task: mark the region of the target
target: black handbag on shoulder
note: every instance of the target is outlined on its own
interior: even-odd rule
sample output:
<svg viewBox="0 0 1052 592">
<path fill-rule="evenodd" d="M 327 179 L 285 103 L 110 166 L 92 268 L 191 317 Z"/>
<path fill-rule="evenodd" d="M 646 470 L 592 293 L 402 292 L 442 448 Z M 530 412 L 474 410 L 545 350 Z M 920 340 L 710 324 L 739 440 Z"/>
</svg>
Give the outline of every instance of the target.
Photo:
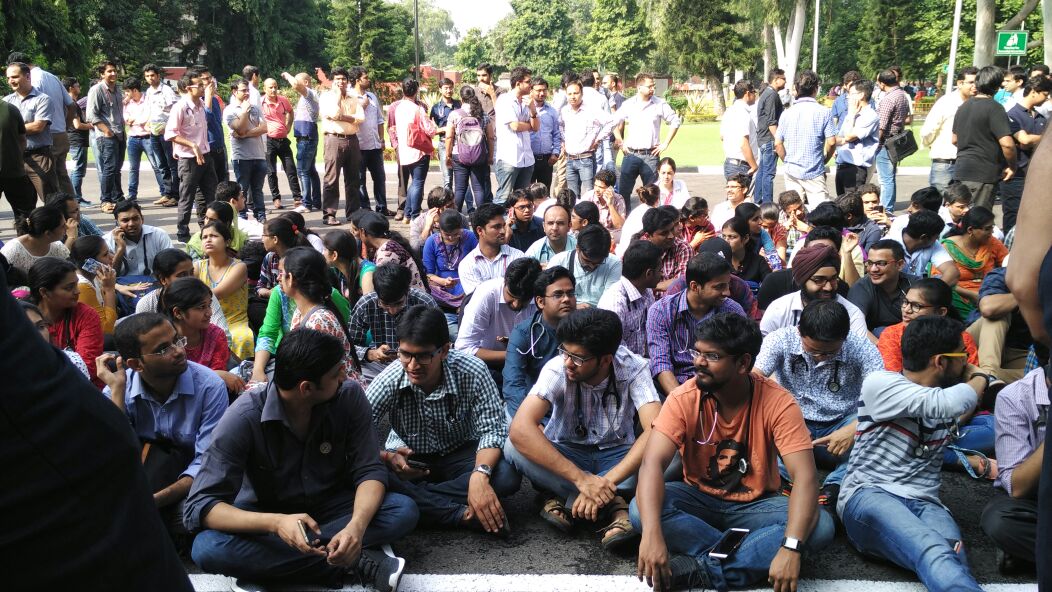
<svg viewBox="0 0 1052 592">
<path fill-rule="evenodd" d="M 905 128 L 900 132 L 888 138 L 885 144 L 890 160 L 897 164 L 918 151 L 918 146 L 911 128 Z"/>
</svg>

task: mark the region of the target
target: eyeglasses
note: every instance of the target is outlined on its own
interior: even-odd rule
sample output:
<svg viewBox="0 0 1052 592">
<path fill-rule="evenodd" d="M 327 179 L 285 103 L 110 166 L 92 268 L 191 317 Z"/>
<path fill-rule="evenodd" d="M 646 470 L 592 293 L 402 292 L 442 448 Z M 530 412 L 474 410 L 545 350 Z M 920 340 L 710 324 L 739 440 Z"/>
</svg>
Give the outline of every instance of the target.
<svg viewBox="0 0 1052 592">
<path fill-rule="evenodd" d="M 711 363 L 717 362 L 729 356 L 715 352 L 700 352 L 691 348 L 688 352 L 695 361 L 702 358 Z"/>
<path fill-rule="evenodd" d="M 405 306 L 406 302 L 406 297 L 404 297 L 393 303 L 385 302 L 379 299 L 377 300 L 380 306 L 387 308 L 401 308 Z"/>
<path fill-rule="evenodd" d="M 172 344 L 156 352 L 143 354 L 143 357 L 148 356 L 154 356 L 165 357 L 172 353 L 177 349 L 184 350 L 188 342 L 187 338 L 184 335 L 183 337 L 179 337 L 172 342 Z"/>
<path fill-rule="evenodd" d="M 868 268 L 873 267 L 879 269 L 883 269 L 890 265 L 891 261 L 877 260 L 869 260 L 864 263 L 864 267 Z"/>
<path fill-rule="evenodd" d="M 737 184 L 729 184 L 724 187 L 727 189 L 731 189 L 735 190 L 744 189 L 743 185 Z"/>
<path fill-rule="evenodd" d="M 813 282 L 816 286 L 821 287 L 828 285 L 835 286 L 838 280 L 837 276 L 824 277 L 818 276 L 812 276 L 809 281 Z"/>
<path fill-rule="evenodd" d="M 532 204 L 527 204 L 514 206 L 514 210 L 515 209 L 519 211 L 526 211 L 533 210 L 535 206 L 531 203 Z"/>
<path fill-rule="evenodd" d="M 558 291 L 551 293 L 544 296 L 545 298 L 549 298 L 557 300 L 571 299 L 576 297 L 575 291 Z"/>
<path fill-rule="evenodd" d="M 438 348 L 433 351 L 425 353 L 416 353 L 406 352 L 399 349 L 396 353 L 399 361 L 405 365 L 410 364 L 414 359 L 421 366 L 427 366 L 431 364 L 435 355 L 437 355 L 443 348 Z"/>
<path fill-rule="evenodd" d="M 569 359 L 576 367 L 580 367 L 589 361 L 595 359 L 595 356 L 583 357 L 569 352 L 562 347 L 558 347 L 558 353 L 565 359 Z"/>
<path fill-rule="evenodd" d="M 903 310 L 910 312 L 918 312 L 924 309 L 929 308 L 933 308 L 935 305 L 925 305 L 921 303 L 914 302 L 904 299 L 901 306 Z"/>
</svg>

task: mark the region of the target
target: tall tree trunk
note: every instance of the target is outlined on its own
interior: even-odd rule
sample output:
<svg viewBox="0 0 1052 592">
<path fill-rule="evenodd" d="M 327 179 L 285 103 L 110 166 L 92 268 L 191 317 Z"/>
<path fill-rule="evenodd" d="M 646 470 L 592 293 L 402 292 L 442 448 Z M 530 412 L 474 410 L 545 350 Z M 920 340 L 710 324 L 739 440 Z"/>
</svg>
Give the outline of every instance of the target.
<svg viewBox="0 0 1052 592">
<path fill-rule="evenodd" d="M 975 46 L 973 64 L 977 67 L 983 67 L 993 64 L 994 59 L 996 36 L 995 26 L 996 10 L 996 0 L 977 0 L 975 39 Z"/>
<path fill-rule="evenodd" d="M 1003 24 L 1000 28 L 1000 30 L 1015 30 L 1022 25 L 1025 20 L 1036 8 L 1040 0 L 1026 0 L 1017 14 Z"/>
<path fill-rule="evenodd" d="M 772 28 L 771 24 L 765 24 L 763 28 L 763 81 L 767 81 L 769 78 L 770 72 L 773 67 L 772 62 L 773 55 L 772 54 L 773 39 Z"/>
<path fill-rule="evenodd" d="M 712 74 L 706 76 L 707 85 L 714 101 L 714 106 L 718 116 L 722 116 L 726 110 L 726 98 L 724 92 L 724 88 L 719 76 Z"/>
<path fill-rule="evenodd" d="M 1052 63 L 1052 0 L 1042 0 L 1043 30 L 1044 54 L 1044 63 L 1048 64 Z"/>
<path fill-rule="evenodd" d="M 806 24 L 808 0 L 796 0 L 793 12 L 786 29 L 785 38 L 783 49 L 784 54 L 779 55 L 779 67 L 785 70 L 787 83 L 792 84 L 797 70 L 802 40 Z M 776 28 L 775 33 L 779 33 Z"/>
</svg>

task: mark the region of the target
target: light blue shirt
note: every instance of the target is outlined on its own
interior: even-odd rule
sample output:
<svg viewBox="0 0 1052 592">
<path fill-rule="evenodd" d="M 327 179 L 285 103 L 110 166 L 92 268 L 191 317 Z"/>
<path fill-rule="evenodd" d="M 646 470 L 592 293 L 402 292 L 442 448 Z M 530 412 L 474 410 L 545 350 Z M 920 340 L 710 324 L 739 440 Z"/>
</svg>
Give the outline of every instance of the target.
<svg viewBox="0 0 1052 592">
<path fill-rule="evenodd" d="M 836 135 L 830 110 L 816 102 L 813 97 L 804 97 L 796 100 L 792 107 L 784 111 L 779 120 L 775 140 L 783 144 L 785 152 L 786 173 L 792 177 L 802 180 L 809 180 L 822 176 L 825 171 L 824 145 L 827 138 L 832 138 Z"/>
<path fill-rule="evenodd" d="M 66 133 L 66 116 L 65 111 L 67 106 L 72 105 L 73 101 L 57 76 L 38 67 L 32 67 L 30 74 L 32 86 L 48 97 L 51 104 L 50 120 L 52 124 L 49 129 L 52 136 Z"/>
<path fill-rule="evenodd" d="M 525 255 L 536 259 L 542 264 L 547 264 L 555 256 L 559 254 L 553 250 L 546 235 L 533 243 L 527 250 Z M 568 234 L 566 238 L 566 243 L 564 251 L 571 251 L 576 248 L 576 239 L 573 234 Z"/>
<path fill-rule="evenodd" d="M 559 122 L 559 115 L 549 103 L 545 103 L 542 107 L 538 109 L 539 131 L 530 133 L 530 140 L 532 151 L 535 155 L 546 154 L 557 154 L 562 144 L 562 137 Z"/>
<path fill-rule="evenodd" d="M 15 92 L 4 97 L 5 101 L 17 107 L 26 125 L 44 119 L 53 125 L 51 103 L 48 96 L 35 88 L 31 88 L 29 94 L 24 98 Z M 52 143 L 49 125 L 42 131 L 26 135 L 27 142 L 25 150 L 31 150 L 50 147 Z M 64 129 L 64 117 L 59 125 Z"/>
<path fill-rule="evenodd" d="M 576 296 L 579 303 L 586 303 L 593 307 L 598 306 L 599 299 L 608 287 L 619 281 L 622 271 L 622 262 L 613 255 L 608 255 L 605 261 L 592 271 L 585 270 L 574 250 L 567 250 L 552 257 L 548 262 L 548 267 L 561 266 L 572 270 L 576 283 Z M 570 253 L 574 254 L 573 266 L 571 269 L 570 260 Z"/>
<path fill-rule="evenodd" d="M 180 448 L 194 450 L 194 458 L 180 476 L 196 477 L 201 465 L 201 457 L 209 446 L 213 430 L 228 407 L 228 397 L 226 385 L 215 372 L 204 366 L 188 361 L 187 368 L 178 378 L 171 395 L 163 404 L 147 394 L 141 374 L 130 369 L 126 370 L 125 407 L 127 416 L 139 438 L 148 440 L 167 439 Z M 107 386 L 102 393 L 108 397 L 111 391 Z"/>
<path fill-rule="evenodd" d="M 837 148 L 836 163 L 846 163 L 861 167 L 868 167 L 872 166 L 879 144 L 879 117 L 875 110 L 867 106 L 859 112 L 853 122 L 845 120 L 841 122 L 839 133 L 840 137 L 846 137 L 847 130 L 853 130 L 858 137 L 857 141 L 847 143 Z"/>
</svg>

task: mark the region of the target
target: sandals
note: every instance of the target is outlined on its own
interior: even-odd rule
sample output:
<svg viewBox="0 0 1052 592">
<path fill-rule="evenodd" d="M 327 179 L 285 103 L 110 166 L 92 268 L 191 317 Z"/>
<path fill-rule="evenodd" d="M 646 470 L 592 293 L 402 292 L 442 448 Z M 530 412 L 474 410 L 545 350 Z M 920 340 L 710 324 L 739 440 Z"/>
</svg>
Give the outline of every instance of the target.
<svg viewBox="0 0 1052 592">
<path fill-rule="evenodd" d="M 100 210 L 105 213 L 112 213 L 116 205 L 111 202 L 105 202 L 100 205 Z"/>
<path fill-rule="evenodd" d="M 544 503 L 540 515 L 542 519 L 563 533 L 569 533 L 572 528 L 572 523 L 568 518 L 571 514 L 570 510 L 564 506 L 561 499 L 556 497 L 550 497 Z"/>
<path fill-rule="evenodd" d="M 596 532 L 599 534 L 605 535 L 601 542 L 601 546 L 606 550 L 612 550 L 617 548 L 624 544 L 633 540 L 639 536 L 639 533 L 635 531 L 628 517 L 614 519 L 605 527 Z M 628 503 L 619 496 L 615 496 L 611 502 L 604 509 L 604 513 L 611 516 L 617 512 L 622 511 L 628 511 L 629 507 Z M 610 531 L 614 529 L 621 529 L 620 533 L 609 536 L 605 536 Z"/>
<path fill-rule="evenodd" d="M 337 219 L 336 215 L 333 213 L 328 213 L 323 216 L 323 224 L 330 226 L 340 226 L 341 224 Z"/>
<path fill-rule="evenodd" d="M 993 481 L 999 474 L 998 466 L 996 460 L 991 459 L 984 454 L 978 451 L 959 447 L 951 445 L 948 448 L 956 454 L 960 465 L 971 478 L 979 480 L 986 480 Z M 979 465 L 979 473 L 973 468 L 969 457 L 973 457 L 977 458 Z"/>
<path fill-rule="evenodd" d="M 277 210 L 281 210 L 285 208 L 284 207 L 281 202 L 281 198 L 274 198 L 272 201 L 273 205 L 273 209 Z"/>
</svg>

